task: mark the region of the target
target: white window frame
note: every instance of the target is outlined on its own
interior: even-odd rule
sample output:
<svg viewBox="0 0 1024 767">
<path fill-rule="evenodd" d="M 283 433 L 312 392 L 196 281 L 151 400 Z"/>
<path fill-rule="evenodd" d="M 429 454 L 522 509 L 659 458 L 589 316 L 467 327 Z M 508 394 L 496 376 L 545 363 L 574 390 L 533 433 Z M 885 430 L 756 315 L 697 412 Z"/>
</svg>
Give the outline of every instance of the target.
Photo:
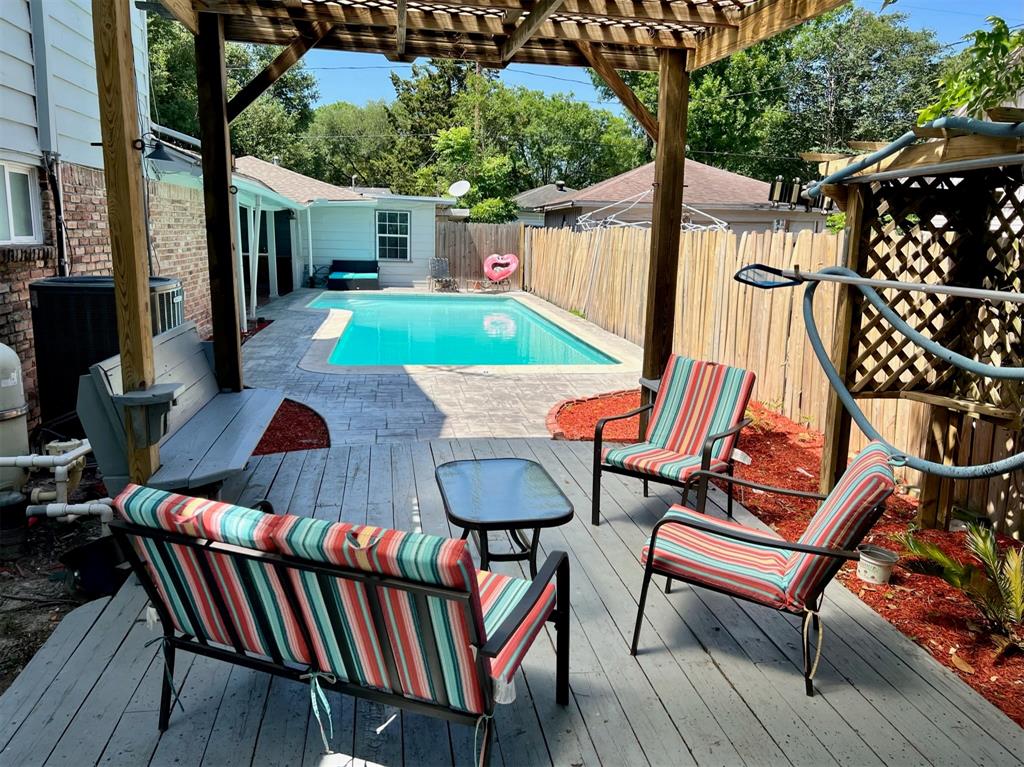
<svg viewBox="0 0 1024 767">
<path fill-rule="evenodd" d="M 412 212 L 408 210 L 386 209 L 379 209 L 375 211 L 374 224 L 375 247 L 377 260 L 387 263 L 404 262 L 411 262 L 412 258 L 411 253 L 411 226 Z M 381 214 L 397 214 L 406 216 L 407 234 L 383 234 L 379 233 L 380 219 Z M 404 238 L 406 245 L 406 256 L 402 258 L 381 257 L 381 237 L 393 237 Z"/>
<path fill-rule="evenodd" d="M 7 214 L 10 239 L 0 239 L 0 245 L 40 244 L 43 242 L 41 220 L 41 205 L 37 169 L 31 166 L 0 159 L 0 172 L 2 176 L 0 183 L 4 184 L 7 203 L 7 211 L 0 211 L 0 215 Z M 29 201 L 33 233 L 28 236 L 16 236 L 14 232 L 14 226 L 10 179 L 10 172 L 22 173 L 28 176 L 29 184 Z"/>
</svg>

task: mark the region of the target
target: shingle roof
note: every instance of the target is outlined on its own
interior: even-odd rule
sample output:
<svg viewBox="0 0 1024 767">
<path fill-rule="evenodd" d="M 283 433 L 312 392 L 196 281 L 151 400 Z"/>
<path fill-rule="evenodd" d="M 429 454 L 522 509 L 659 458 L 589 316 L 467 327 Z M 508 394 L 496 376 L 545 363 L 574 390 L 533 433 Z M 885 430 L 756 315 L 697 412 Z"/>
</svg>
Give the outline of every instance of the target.
<svg viewBox="0 0 1024 767">
<path fill-rule="evenodd" d="M 702 206 L 713 207 L 717 205 L 763 206 L 768 204 L 769 184 L 758 180 L 710 166 L 688 158 L 685 165 L 684 202 L 698 208 Z M 562 195 L 546 203 L 545 207 L 587 202 L 613 203 L 633 198 L 646 191 L 640 202 L 652 202 L 655 167 L 652 162 L 578 191 Z"/>
<path fill-rule="evenodd" d="M 541 207 L 554 200 L 562 197 L 567 193 L 572 193 L 578 191 L 563 185 L 559 186 L 558 184 L 552 183 L 528 190 L 520 193 L 513 198 L 521 209 L 533 209 Z"/>
<path fill-rule="evenodd" d="M 333 185 L 304 175 L 252 156 L 245 156 L 236 159 L 235 164 L 238 171 L 258 180 L 280 194 L 300 203 L 306 203 L 320 199 L 331 201 L 355 201 L 369 199 L 363 195 L 346 188 Z"/>
</svg>

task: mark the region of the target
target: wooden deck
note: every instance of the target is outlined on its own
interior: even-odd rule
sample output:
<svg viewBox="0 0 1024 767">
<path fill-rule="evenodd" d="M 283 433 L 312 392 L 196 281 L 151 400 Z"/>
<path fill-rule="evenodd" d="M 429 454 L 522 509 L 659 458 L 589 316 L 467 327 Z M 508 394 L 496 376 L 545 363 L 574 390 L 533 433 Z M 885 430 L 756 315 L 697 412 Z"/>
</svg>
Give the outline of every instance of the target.
<svg viewBox="0 0 1024 767">
<path fill-rule="evenodd" d="M 903 764 L 1014 765 L 1024 756 L 1024 731 L 840 586 L 831 588 L 823 613 L 827 636 L 813 700 L 803 696 L 798 623 L 780 614 L 702 590 L 677 585 L 671 596 L 652 589 L 638 658 L 627 652 L 641 578 L 638 557 L 644 538 L 675 492 L 643 499 L 638 482 L 606 474 L 603 507 L 607 521 L 599 529 L 589 525 L 590 443 L 487 439 L 344 447 L 255 458 L 247 472 L 225 488 L 225 495 L 246 504 L 267 496 L 279 511 L 450 534 L 433 476 L 434 465 L 455 458 L 515 455 L 539 460 L 576 504 L 577 518 L 564 528 L 543 531 L 542 547 L 570 552 L 573 590 L 571 704 L 563 709 L 554 703 L 554 653 L 550 637 L 540 637 L 517 679 L 518 700 L 498 709 L 495 763 L 507 765 L 854 765 Z M 144 618 L 145 595 L 131 581 L 112 599 L 92 602 L 70 613 L 0 701 L 0 765 L 318 765 L 358 763 L 424 765 L 472 764 L 474 747 L 471 729 L 332 694 L 335 755 L 324 757 L 306 686 L 181 653 L 175 674 L 185 712 L 174 710 L 169 730 L 160 738 L 156 712 L 162 668 Z M 741 508 L 740 521 L 758 524 Z"/>
</svg>

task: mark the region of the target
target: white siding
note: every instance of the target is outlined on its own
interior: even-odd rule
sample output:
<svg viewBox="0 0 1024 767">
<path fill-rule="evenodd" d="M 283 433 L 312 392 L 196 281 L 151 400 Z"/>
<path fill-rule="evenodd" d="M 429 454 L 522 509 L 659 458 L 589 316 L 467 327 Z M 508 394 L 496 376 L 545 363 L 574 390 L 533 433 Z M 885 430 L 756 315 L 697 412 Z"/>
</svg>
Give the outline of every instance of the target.
<svg viewBox="0 0 1024 767">
<path fill-rule="evenodd" d="M 377 208 L 366 205 L 314 205 L 312 209 L 312 235 L 314 267 L 329 266 L 334 259 L 376 260 L 375 210 L 410 211 L 410 261 L 380 261 L 381 287 L 409 287 L 426 280 L 431 259 L 435 251 L 435 204 L 407 201 L 400 198 L 383 198 L 376 201 Z M 296 285 L 300 283 L 304 267 L 308 262 L 308 253 L 306 211 L 300 211 L 296 220 L 297 248 L 293 255 Z"/>
<path fill-rule="evenodd" d="M 97 168 L 103 168 L 101 147 L 90 146 L 101 138 L 90 0 L 42 0 L 33 4 L 33 8 L 41 8 L 45 15 L 46 56 L 55 148 L 65 161 Z M 132 6 L 133 43 L 135 50 L 140 135 L 149 131 L 149 79 L 145 13 Z"/>
<path fill-rule="evenodd" d="M 0 158 L 36 164 L 41 157 L 37 128 L 35 78 L 32 52 L 31 23 L 28 0 L 2 0 L 3 12 L 0 16 Z"/>
</svg>

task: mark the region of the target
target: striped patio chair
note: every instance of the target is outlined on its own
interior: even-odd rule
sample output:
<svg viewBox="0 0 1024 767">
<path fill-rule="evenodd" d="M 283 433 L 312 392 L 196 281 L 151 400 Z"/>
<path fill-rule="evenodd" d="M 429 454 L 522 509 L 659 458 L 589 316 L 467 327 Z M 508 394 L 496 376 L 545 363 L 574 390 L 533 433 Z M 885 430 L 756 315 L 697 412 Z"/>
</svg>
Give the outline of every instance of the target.
<svg viewBox="0 0 1024 767">
<path fill-rule="evenodd" d="M 167 729 L 171 705 L 175 650 L 184 650 L 308 683 L 315 701 L 326 688 L 483 729 L 482 762 L 486 763 L 492 737 L 491 717 L 496 703 L 510 700 L 513 676 L 546 621 L 556 624 L 556 701 L 564 706 L 568 701 L 569 614 L 568 559 L 563 552 L 553 552 L 533 582 L 476 569 L 463 540 L 286 515 L 273 515 L 228 504 L 129 485 L 113 503 L 121 518 L 110 525 L 162 621 L 165 669 L 158 728 Z M 329 746 L 322 721 L 325 750 Z"/>
<path fill-rule="evenodd" d="M 884 503 L 895 487 L 889 448 L 875 441 L 857 455 L 833 490 L 827 496 L 765 486 L 731 477 L 723 481 L 763 491 L 822 500 L 821 505 L 798 542 L 789 542 L 772 532 L 753 531 L 733 522 L 705 517 L 708 478 L 721 476 L 712 472 L 699 472 L 697 511 L 675 504 L 657 524 L 643 549 L 641 559 L 645 569 L 631 651 L 636 654 L 650 580 L 655 575 L 666 576 L 666 594 L 675 579 L 790 613 L 802 615 L 803 660 L 806 695 L 813 695 L 812 681 L 818 660 L 811 661 L 810 633 L 817 633 L 817 656 L 821 649 L 821 626 L 818 614 L 825 588 L 846 561 L 860 558 L 855 548 L 884 511 Z"/>
<path fill-rule="evenodd" d="M 646 387 L 657 392 L 655 402 L 621 415 L 600 419 L 595 429 L 592 504 L 592 525 L 600 525 L 600 493 L 602 472 L 610 472 L 642 479 L 646 498 L 650 480 L 682 488 L 685 504 L 695 471 L 710 471 L 732 476 L 734 465 L 732 455 L 740 432 L 750 421 L 743 418 L 755 380 L 753 372 L 708 361 L 693 360 L 673 354 L 669 359 L 663 378 L 658 382 L 642 381 Z M 653 409 L 644 441 L 619 447 L 604 447 L 603 430 L 608 422 L 632 417 Z M 728 512 L 732 514 L 732 496 L 730 490 Z"/>
</svg>

